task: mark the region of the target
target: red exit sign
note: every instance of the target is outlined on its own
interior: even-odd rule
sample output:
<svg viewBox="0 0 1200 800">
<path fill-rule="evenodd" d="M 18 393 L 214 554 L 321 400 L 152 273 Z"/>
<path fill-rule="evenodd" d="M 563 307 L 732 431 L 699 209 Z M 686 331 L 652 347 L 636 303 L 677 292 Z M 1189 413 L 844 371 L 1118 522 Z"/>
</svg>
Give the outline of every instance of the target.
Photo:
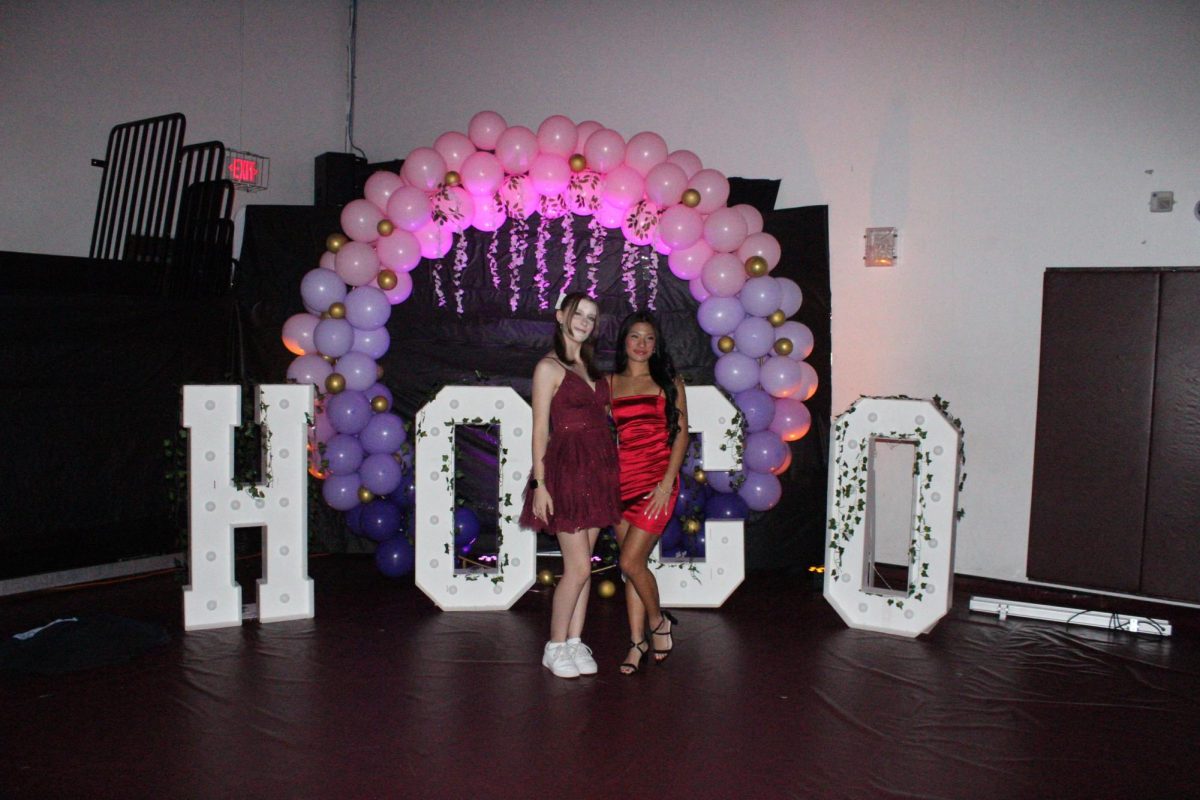
<svg viewBox="0 0 1200 800">
<path fill-rule="evenodd" d="M 250 159 L 238 158 L 234 158 L 229 162 L 228 169 L 231 179 L 237 182 L 242 182 L 251 183 L 255 182 L 259 169 L 256 162 Z"/>
<path fill-rule="evenodd" d="M 261 191 L 267 188 L 269 172 L 269 158 L 248 152 L 227 150 L 224 164 L 225 176 L 241 190 L 251 192 Z"/>
</svg>

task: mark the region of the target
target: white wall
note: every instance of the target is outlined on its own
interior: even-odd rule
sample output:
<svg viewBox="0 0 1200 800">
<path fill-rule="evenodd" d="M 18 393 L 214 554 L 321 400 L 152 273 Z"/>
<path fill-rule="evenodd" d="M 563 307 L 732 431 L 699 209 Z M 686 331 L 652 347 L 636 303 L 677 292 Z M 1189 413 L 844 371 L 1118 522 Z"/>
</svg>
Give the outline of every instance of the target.
<svg viewBox="0 0 1200 800">
<path fill-rule="evenodd" d="M 965 423 L 969 474 L 958 546 L 958 571 L 1018 581 L 1024 577 L 1031 486 L 1042 273 L 1050 265 L 1200 265 L 1200 224 L 1191 213 L 1200 191 L 1200 2 L 761 2 L 537 2 L 415 4 L 360 0 L 357 138 L 372 162 L 402 156 L 488 107 L 529 128 L 553 113 L 599 120 L 627 135 L 651 129 L 730 175 L 783 178 L 780 207 L 826 203 L 830 207 L 835 414 L 861 394 L 943 395 Z M 114 123 L 180 107 L 189 114 L 191 141 L 214 136 L 272 157 L 272 202 L 307 201 L 313 155 L 342 146 L 344 4 L 310 1 L 304 5 L 248 3 L 247 68 L 238 68 L 240 4 L 97 3 L 28 4 L 0 9 L 0 89 L 3 106 L 0 250 L 86 251 L 97 178 L 85 165 Z M 887 271 L 862 267 L 862 232 L 868 225 L 900 228 L 900 265 Z M 243 77 L 262 97 L 267 111 L 252 116 L 225 102 Z M 1149 193 L 1173 189 L 1180 204 L 1172 214 L 1149 214 Z M 146 54 L 110 59 L 96 42 L 113 40 Z M 196 64 L 164 74 L 163 63 L 180 51 Z M 120 88 L 141 75 L 148 83 L 138 96 Z M 223 84 L 220 90 L 191 86 L 196 74 Z M 69 34 L 57 34 L 63 14 L 75 20 Z M 168 44 L 147 43 L 157 33 L 171 36 Z M 118 24 L 101 24 L 100 5 Z"/>
</svg>

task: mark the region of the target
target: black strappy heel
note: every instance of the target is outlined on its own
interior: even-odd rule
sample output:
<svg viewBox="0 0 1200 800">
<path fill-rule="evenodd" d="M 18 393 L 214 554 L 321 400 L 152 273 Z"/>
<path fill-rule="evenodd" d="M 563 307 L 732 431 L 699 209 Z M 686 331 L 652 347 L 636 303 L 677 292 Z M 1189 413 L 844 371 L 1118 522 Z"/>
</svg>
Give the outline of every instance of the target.
<svg viewBox="0 0 1200 800">
<path fill-rule="evenodd" d="M 655 663 L 662 664 L 670 655 L 674 650 L 673 632 L 674 628 L 678 623 L 677 619 L 667 610 L 663 609 L 661 622 L 651 632 L 652 637 L 656 635 L 671 637 L 670 647 L 663 649 L 653 648 L 653 640 L 651 637 L 651 646 L 654 657 Z M 663 624 L 669 621 L 671 625 L 669 630 L 665 632 L 660 630 Z"/>
<path fill-rule="evenodd" d="M 619 665 L 619 669 L 622 675 L 629 676 L 640 673 L 641 664 L 650 649 L 648 641 L 644 639 L 639 642 L 630 642 L 629 645 L 631 649 L 637 650 L 639 654 L 636 662 L 630 661 L 626 661 Z"/>
</svg>

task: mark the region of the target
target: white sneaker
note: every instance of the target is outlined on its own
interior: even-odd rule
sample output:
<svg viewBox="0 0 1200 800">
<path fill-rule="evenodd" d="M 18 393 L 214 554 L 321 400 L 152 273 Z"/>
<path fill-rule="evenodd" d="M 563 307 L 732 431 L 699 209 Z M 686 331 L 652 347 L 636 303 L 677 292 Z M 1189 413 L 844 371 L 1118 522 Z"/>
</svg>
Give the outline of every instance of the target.
<svg viewBox="0 0 1200 800">
<path fill-rule="evenodd" d="M 581 638 L 574 638 L 566 640 L 566 648 L 580 675 L 595 675 L 598 671 L 598 665 L 593 657 L 591 648 L 581 642 Z"/>
<path fill-rule="evenodd" d="M 542 664 L 552 672 L 555 676 L 563 678 L 576 678 L 580 677 L 580 671 L 570 654 L 567 644 L 562 642 L 548 642 L 544 649 Z"/>
</svg>

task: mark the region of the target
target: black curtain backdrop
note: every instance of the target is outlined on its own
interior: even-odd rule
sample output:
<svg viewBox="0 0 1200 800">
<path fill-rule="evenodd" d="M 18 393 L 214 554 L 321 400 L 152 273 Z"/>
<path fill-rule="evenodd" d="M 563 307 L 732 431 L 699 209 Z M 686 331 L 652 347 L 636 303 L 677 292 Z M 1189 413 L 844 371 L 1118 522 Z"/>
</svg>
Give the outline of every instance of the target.
<svg viewBox="0 0 1200 800">
<path fill-rule="evenodd" d="M 13 333 L 3 355 L 7 413 L 0 429 L 0 448 L 11 460 L 2 500 L 7 524 L 0 529 L 0 579 L 174 551 L 185 533 L 166 498 L 166 474 L 173 466 L 163 444 L 179 435 L 181 386 L 190 383 L 281 383 L 292 357 L 281 344 L 280 330 L 287 317 L 303 310 L 299 290 L 301 275 L 316 266 L 328 234 L 339 230 L 337 208 L 249 206 L 234 297 L 168 301 L 151 294 L 160 277 L 147 274 L 136 282 L 100 282 L 89 295 L 86 260 L 6 254 L 0 262 L 7 285 L 0 297 Z M 510 221 L 496 235 L 500 289 L 494 285 L 485 256 L 494 236 L 473 229 L 466 232 L 468 267 L 461 273 L 462 315 L 455 309 L 454 253 L 413 270 L 413 297 L 394 308 L 388 326 L 393 345 L 381 362 L 398 411 L 408 422 L 439 387 L 450 384 L 509 384 L 528 400 L 532 366 L 551 346 L 553 306 L 561 292 L 588 287 L 589 220 L 571 219 L 577 258 L 573 281 L 564 287 L 563 220 L 548 221 L 546 309 L 541 309 L 535 277 L 539 217 L 528 220 L 526 259 L 518 274 L 517 310 L 510 308 Z M 775 509 L 747 520 L 747 560 L 751 569 L 803 569 L 822 560 L 829 414 L 829 281 L 826 207 L 811 207 L 765 212 L 765 229 L 779 239 L 784 254 L 773 275 L 795 279 L 805 294 L 798 318 L 813 330 L 816 348 L 808 360 L 817 369 L 821 388 L 807 404 L 814 418 L 811 433 L 792 445 L 793 463 L 783 479 L 783 498 Z M 709 338 L 695 323 L 696 302 L 659 256 L 655 305 L 672 355 L 689 384 L 710 384 L 715 357 Z M 610 366 L 618 324 L 633 307 L 622 279 L 620 231 L 609 231 L 594 278 L 602 313 L 599 350 L 602 366 Z M 496 499 L 487 436 L 461 435 L 459 493 L 485 515 Z M 319 510 L 311 534 L 317 549 L 360 552 L 369 545 L 348 533 L 339 515 Z M 642 308 L 652 299 L 649 248 L 641 248 L 635 297 Z M 772 203 L 778 183 L 751 181 L 735 188 Z M 438 305 L 437 278 L 448 303 Z M 31 270 L 45 279 L 28 280 Z"/>
</svg>

